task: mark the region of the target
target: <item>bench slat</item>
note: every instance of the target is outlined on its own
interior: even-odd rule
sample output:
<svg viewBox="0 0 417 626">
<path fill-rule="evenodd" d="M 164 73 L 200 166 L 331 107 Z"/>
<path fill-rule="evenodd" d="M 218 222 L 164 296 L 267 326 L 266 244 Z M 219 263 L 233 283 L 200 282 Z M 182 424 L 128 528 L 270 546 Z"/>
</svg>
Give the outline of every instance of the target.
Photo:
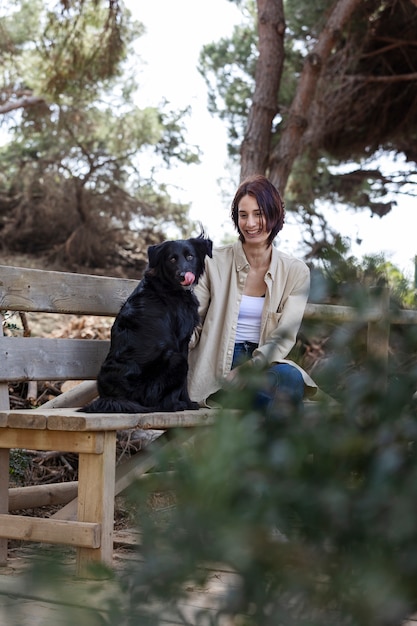
<svg viewBox="0 0 417 626">
<path fill-rule="evenodd" d="M 2 428 L 0 432 L 0 448 L 10 449 L 14 448 L 23 449 L 68 452 L 73 452 L 78 454 L 97 455 L 103 455 L 104 437 L 107 431 L 101 432 L 83 432 L 77 431 L 71 432 L 65 431 L 27 428 L 13 427 Z"/>
<path fill-rule="evenodd" d="M 55 520 L 47 518 L 34 518 L 26 516 L 0 514 L 0 537 L 5 537 L 11 539 L 22 539 L 23 536 L 25 540 L 55 544 L 60 544 L 91 548 L 98 548 L 100 545 L 100 535 L 101 528 L 99 523 L 81 522 L 75 521 Z"/>
<path fill-rule="evenodd" d="M 0 265 L 0 310 L 18 311 L 68 313 L 87 315 L 103 315 L 113 316 L 117 314 L 122 304 L 126 300 L 137 284 L 137 280 L 62 272 L 13 267 Z"/>
<path fill-rule="evenodd" d="M 0 381 L 45 380 L 78 380 L 95 379 L 107 354 L 110 344 L 108 340 L 71 339 L 24 337 L 0 337 Z"/>
<path fill-rule="evenodd" d="M 213 424 L 218 413 L 216 409 L 203 408 L 196 410 L 189 410 L 178 412 L 168 412 L 133 414 L 124 413 L 120 414 L 107 413 L 99 414 L 78 412 L 74 409 L 66 408 L 44 409 L 42 406 L 35 410 L 28 409 L 0 410 L 0 427 L 16 428 L 39 429 L 45 428 L 50 431 L 57 431 L 78 432 L 120 430 L 132 428 L 163 430 L 171 428 L 204 426 Z"/>
</svg>

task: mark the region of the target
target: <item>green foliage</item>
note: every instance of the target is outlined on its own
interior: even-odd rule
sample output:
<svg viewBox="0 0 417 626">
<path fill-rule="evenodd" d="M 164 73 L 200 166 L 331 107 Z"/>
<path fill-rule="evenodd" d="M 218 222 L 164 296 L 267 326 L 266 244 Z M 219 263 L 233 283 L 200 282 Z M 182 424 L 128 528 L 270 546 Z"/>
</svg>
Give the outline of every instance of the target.
<svg viewBox="0 0 417 626">
<path fill-rule="evenodd" d="M 208 108 L 210 112 L 219 114 L 220 118 L 227 121 L 229 136 L 228 149 L 230 156 L 238 156 L 241 142 L 254 88 L 254 78 L 256 62 L 256 34 L 253 29 L 253 15 L 251 14 L 247 23 L 235 27 L 230 39 L 223 38 L 219 42 L 208 44 L 202 48 L 199 58 L 198 70 L 205 80 L 208 88 Z"/>
<path fill-rule="evenodd" d="M 313 302 L 323 302 L 352 303 L 357 306 L 367 301 L 366 295 L 370 287 L 377 285 L 386 285 L 390 288 L 391 307 L 396 308 L 415 308 L 416 300 L 416 293 L 409 281 L 397 267 L 385 259 L 383 254 L 366 255 L 361 259 L 348 255 L 348 243 L 339 238 L 332 247 L 324 243 L 321 253 L 321 259 L 312 270 L 312 285 L 309 299 Z"/>
<path fill-rule="evenodd" d="M 7 139 L 0 148 L 1 181 L 0 194 L 0 240 L 3 246 L 13 250 L 39 254 L 46 252 L 69 268 L 126 265 L 136 267 L 136 276 L 143 267 L 147 246 L 162 239 L 169 227 L 184 236 L 191 228 L 187 215 L 188 206 L 172 203 L 166 188 L 155 183 L 154 170 L 169 167 L 175 162 L 196 163 L 199 159 L 199 149 L 185 144 L 185 121 L 189 110 L 171 111 L 167 102 L 159 109 L 153 107 L 139 108 L 135 102 L 137 69 L 130 61 L 131 44 L 144 32 L 143 24 L 132 21 L 130 13 L 119 3 L 98 3 L 92 0 L 80 0 L 70 3 L 16 3 L 0 16 L 0 29 L 4 36 L 4 54 L 0 63 L 0 90 L 6 118 Z M 134 232 L 141 223 L 143 227 L 140 233 Z"/>
<path fill-rule="evenodd" d="M 286 19 L 291 30 L 291 35 L 295 38 L 302 39 L 306 38 L 311 40 L 318 37 L 325 23 L 326 17 L 333 4 L 333 0 L 320 0 L 320 2 L 310 3 L 300 3 L 293 0 L 284 0 Z"/>
<path fill-rule="evenodd" d="M 200 54 L 198 69 L 207 83 L 209 102 L 209 109 L 227 121 L 229 136 L 229 152 L 231 156 L 238 156 L 254 89 L 258 38 L 256 27 L 257 17 L 256 3 L 252 0 L 242 0 L 235 3 L 242 9 L 242 22 L 234 28 L 231 36 L 204 46 Z M 273 146 L 278 142 L 285 114 L 293 99 L 304 60 L 305 51 L 320 31 L 319 26 L 323 20 L 323 16 L 331 3 L 329 0 L 322 0 L 318 3 L 307 3 L 285 2 L 286 35 L 285 40 L 285 64 L 278 98 L 280 113 L 271 130 L 271 139 Z"/>
<path fill-rule="evenodd" d="M 300 81 L 303 68 L 309 65 L 309 57 L 321 34 L 330 28 L 327 21 L 336 4 L 330 0 L 303 3 L 288 0 L 284 3 L 285 25 L 285 57 L 282 77 L 277 95 L 278 112 L 270 129 L 268 162 L 264 173 L 279 180 L 279 163 L 287 157 L 279 151 L 282 134 L 288 126 L 291 107 L 298 89 L 303 111 L 295 111 L 297 125 L 305 125 L 306 130 L 289 178 L 282 183 L 287 209 L 300 215 L 300 221 L 308 225 L 304 241 L 311 257 L 317 258 L 341 236 L 329 231 L 321 207 L 330 202 L 341 210 L 346 206 L 359 211 L 365 209 L 381 217 L 393 209 L 395 194 L 406 193 L 407 186 L 416 182 L 407 162 L 416 160 L 416 101 L 415 84 L 403 78 L 414 74 L 417 67 L 415 48 L 416 7 L 407 0 L 400 0 L 394 4 L 379 0 L 361 3 L 341 31 L 328 60 L 321 66 L 320 51 L 316 52 L 321 74 L 315 91 Z M 258 54 L 257 13 L 253 0 L 235 2 L 242 9 L 242 24 L 236 27 L 230 37 L 204 47 L 200 56 L 199 68 L 208 86 L 210 109 L 227 122 L 229 137 L 229 155 L 239 162 L 245 131 L 256 137 L 256 130 L 246 125 L 254 91 L 256 62 Z M 393 174 L 387 164 L 398 163 L 398 170 Z M 392 46 L 384 45 L 388 39 L 397 43 Z M 259 108 L 263 97 L 259 94 L 257 104 Z"/>
<path fill-rule="evenodd" d="M 231 399 L 232 404 L 246 402 L 245 415 L 238 417 L 226 410 L 215 427 L 197 435 L 194 443 L 161 456 L 160 471 L 175 467 L 175 476 L 156 480 L 151 489 L 168 489 L 176 494 L 176 505 L 162 525 L 153 515 L 145 513 L 145 497 L 143 483 L 130 495 L 140 506 L 140 525 L 143 532 L 142 563 L 128 572 L 129 584 L 135 580 L 129 624 L 133 623 L 138 610 L 152 599 L 168 604 L 180 597 L 185 583 L 202 585 L 207 574 L 201 566 L 205 563 L 221 563 L 239 573 L 241 588 L 225 599 L 224 612 L 242 616 L 237 623 L 249 625 L 342 623 L 355 626 L 398 623 L 414 610 L 417 585 L 415 507 L 417 476 L 416 438 L 417 422 L 411 399 L 417 372 L 416 368 L 384 389 L 379 363 L 370 360 L 364 371 L 354 373 L 347 380 L 341 404 L 337 407 L 319 403 L 314 416 L 295 415 L 275 423 L 266 421 L 249 407 L 249 396 Z M 328 369 L 328 377 L 344 364 L 339 355 Z M 278 539 L 272 531 L 276 526 L 288 540 Z"/>
<path fill-rule="evenodd" d="M 0 318 L 2 322 L 3 333 L 8 335 L 20 332 L 22 330 L 21 323 L 20 319 L 18 324 L 17 319 L 17 315 L 15 312 L 11 312 L 4 310 L 0 310 Z"/>
<path fill-rule="evenodd" d="M 335 387 L 342 376 L 344 384 L 337 404 L 325 396 L 302 411 L 268 417 L 253 409 L 253 395 L 264 373 L 252 370 L 241 392 L 223 392 L 224 409 L 214 427 L 196 429 L 191 436 L 173 432 L 170 446 L 157 448 L 157 465 L 146 481 L 138 480 L 129 491 L 130 508 L 137 510 L 137 523 L 142 535 L 137 557 L 99 588 L 107 590 L 105 601 L 91 613 L 91 622 L 122 626 L 163 624 L 167 614 L 182 624 L 221 624 L 228 615 L 235 624 L 247 626 L 326 626 L 337 623 L 346 626 L 377 626 L 398 625 L 417 609 L 417 528 L 415 522 L 417 494 L 417 413 L 413 395 L 416 389 L 417 363 L 411 365 L 399 375 L 391 362 L 386 381 L 382 362 L 364 354 L 362 368 L 348 369 L 359 327 L 344 325 L 324 372 L 329 387 Z M 201 588 L 209 578 L 209 567 L 235 571 L 237 582 L 225 592 L 219 610 L 201 611 L 194 622 L 183 615 L 180 604 L 190 588 Z M 154 493 L 167 493 L 162 511 L 150 505 Z M 44 576 L 48 588 L 64 589 L 62 582 Z M 405 327 L 405 341 L 416 343 L 415 329 Z M 357 294 L 349 298 L 365 308 Z"/>
<path fill-rule="evenodd" d="M 13 449 L 10 453 L 10 457 L 9 468 L 10 477 L 13 483 L 24 484 L 31 462 L 29 457 L 25 451 L 17 449 Z"/>
</svg>

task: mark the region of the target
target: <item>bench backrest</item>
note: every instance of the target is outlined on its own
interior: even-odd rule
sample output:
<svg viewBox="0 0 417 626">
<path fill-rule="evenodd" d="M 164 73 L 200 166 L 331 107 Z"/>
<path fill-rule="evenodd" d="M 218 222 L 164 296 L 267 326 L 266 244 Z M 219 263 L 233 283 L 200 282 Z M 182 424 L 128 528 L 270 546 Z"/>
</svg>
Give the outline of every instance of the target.
<svg viewBox="0 0 417 626">
<path fill-rule="evenodd" d="M 0 266 L 0 312 L 39 312 L 61 314 L 65 313 L 79 315 L 116 316 L 121 306 L 136 286 L 138 281 L 126 279 L 4 266 Z M 90 380 L 95 379 L 108 350 L 109 340 L 30 337 L 15 337 L 3 336 L 2 326 L 0 332 L 0 383 L 35 380 Z"/>
<path fill-rule="evenodd" d="M 85 315 L 115 317 L 123 303 L 137 285 L 137 280 L 62 272 L 30 269 L 0 265 L 0 322 L 4 311 Z M 94 380 L 110 346 L 108 340 L 25 337 L 4 337 L 0 323 L 0 407 L 8 406 L 7 382 L 29 381 Z M 366 313 L 353 307 L 308 303 L 303 318 L 332 321 L 338 324 L 356 323 L 368 324 L 368 351 L 386 363 L 388 359 L 390 323 L 403 324 L 417 324 L 417 311 L 399 311 L 393 317 L 389 309 L 389 289 L 385 289 L 379 296 L 377 307 L 374 302 Z"/>
</svg>

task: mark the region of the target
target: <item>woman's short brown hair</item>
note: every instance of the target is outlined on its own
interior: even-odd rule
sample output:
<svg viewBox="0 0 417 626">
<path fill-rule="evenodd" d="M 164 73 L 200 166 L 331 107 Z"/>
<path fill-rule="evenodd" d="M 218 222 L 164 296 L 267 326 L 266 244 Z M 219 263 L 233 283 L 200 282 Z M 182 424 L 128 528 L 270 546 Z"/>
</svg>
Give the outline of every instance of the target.
<svg viewBox="0 0 417 626">
<path fill-rule="evenodd" d="M 264 175 L 255 175 L 247 178 L 241 182 L 237 190 L 231 205 L 231 217 L 235 227 L 239 234 L 239 239 L 244 243 L 244 237 L 238 226 L 238 206 L 240 201 L 244 196 L 248 195 L 255 198 L 265 220 L 266 228 L 270 233 L 268 240 L 268 245 L 271 245 L 274 239 L 283 226 L 285 215 L 285 205 L 277 188 Z"/>
</svg>

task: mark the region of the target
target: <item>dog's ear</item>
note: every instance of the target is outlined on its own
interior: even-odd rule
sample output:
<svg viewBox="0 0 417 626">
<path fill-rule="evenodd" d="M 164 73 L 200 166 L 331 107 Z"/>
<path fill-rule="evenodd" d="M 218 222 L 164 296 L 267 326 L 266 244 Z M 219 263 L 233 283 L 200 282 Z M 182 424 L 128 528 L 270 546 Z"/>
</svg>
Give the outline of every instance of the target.
<svg viewBox="0 0 417 626">
<path fill-rule="evenodd" d="M 157 267 L 164 244 L 164 242 L 161 243 L 149 246 L 148 249 L 148 265 L 149 269 L 151 269 Z"/>
<path fill-rule="evenodd" d="M 199 254 L 200 258 L 204 259 L 206 255 L 212 258 L 212 254 L 213 242 L 209 238 L 205 237 L 202 232 L 198 237 L 191 239 L 192 242 Z"/>
</svg>

